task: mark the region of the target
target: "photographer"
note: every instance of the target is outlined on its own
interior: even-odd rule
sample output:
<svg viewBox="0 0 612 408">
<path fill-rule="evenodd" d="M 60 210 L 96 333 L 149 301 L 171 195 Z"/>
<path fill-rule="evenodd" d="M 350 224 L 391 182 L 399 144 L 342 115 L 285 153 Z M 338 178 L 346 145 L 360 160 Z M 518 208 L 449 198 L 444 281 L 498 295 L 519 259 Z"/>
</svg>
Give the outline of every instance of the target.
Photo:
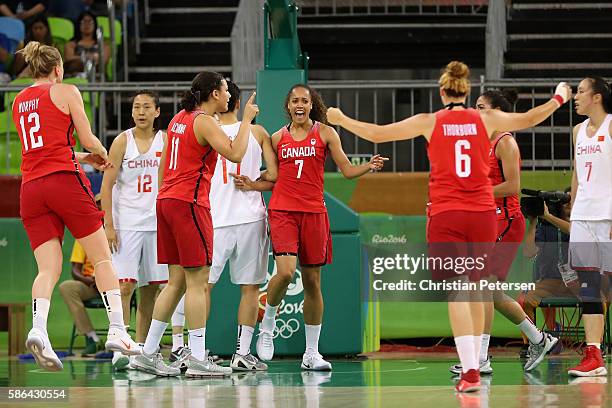
<svg viewBox="0 0 612 408">
<path fill-rule="evenodd" d="M 564 191 L 568 195 L 567 199 L 554 201 L 542 199 L 543 211 L 533 211 L 528 205 L 523 207 L 529 222 L 523 250 L 524 257 L 535 258 L 534 279 L 537 288 L 520 295 L 519 301 L 528 317 L 533 320 L 535 315 L 535 310 L 539 305 L 542 299 L 548 297 L 573 297 L 577 295 L 579 289 L 576 281 L 571 282 L 568 278 L 568 285 L 564 281 L 559 268 L 567 263 L 567 257 L 569 241 L 571 205 L 569 194 L 569 187 Z M 555 309 L 544 309 L 546 324 L 549 331 L 555 330 Z"/>
</svg>

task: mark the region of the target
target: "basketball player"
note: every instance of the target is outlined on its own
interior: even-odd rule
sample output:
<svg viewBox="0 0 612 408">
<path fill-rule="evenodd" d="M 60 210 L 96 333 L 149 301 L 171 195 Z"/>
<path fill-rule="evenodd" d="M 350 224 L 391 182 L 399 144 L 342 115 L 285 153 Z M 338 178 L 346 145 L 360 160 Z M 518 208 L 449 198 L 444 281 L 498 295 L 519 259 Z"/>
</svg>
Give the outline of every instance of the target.
<svg viewBox="0 0 612 408">
<path fill-rule="evenodd" d="M 490 169 L 489 178 L 493 186 L 497 218 L 497 239 L 492 255 L 491 267 L 488 272 L 490 281 L 505 281 L 514 259 L 525 234 L 525 220 L 520 208 L 519 196 L 520 188 L 520 153 L 518 145 L 512 134 L 508 132 L 494 132 L 489 159 Z M 484 302 L 484 328 L 479 358 L 479 369 L 481 374 L 492 374 L 492 369 L 488 353 L 490 336 L 495 309 L 519 327 L 529 340 L 529 356 L 524 369 L 530 371 L 536 368 L 544 358 L 545 354 L 553 348 L 558 339 L 540 331 L 527 316 L 519 304 L 501 291 L 495 291 L 487 294 L 493 298 Z M 517 98 L 516 92 L 512 90 L 489 90 L 480 95 L 476 103 L 477 110 L 498 109 L 505 112 L 512 112 Z M 461 364 L 451 366 L 450 372 L 461 374 Z"/>
<path fill-rule="evenodd" d="M 145 90 L 137 92 L 132 101 L 132 116 L 135 126 L 118 135 L 112 143 L 109 154 L 109 160 L 114 166 L 104 173 L 102 185 L 102 206 L 105 213 L 105 231 L 119 279 L 124 315 L 124 320 L 126 327 L 130 325 L 130 303 L 136 284 L 139 288 L 139 292 L 136 325 L 136 341 L 143 344 L 149 328 L 156 296 L 160 285 L 168 282 L 168 270 L 166 265 L 157 264 L 156 219 L 155 206 L 158 190 L 158 173 L 164 142 L 164 134 L 158 129 L 159 107 L 159 96 L 151 91 Z M 117 371 L 126 368 L 129 362 L 128 358 L 117 352 L 113 355 L 112 365 Z"/>
<path fill-rule="evenodd" d="M 577 271 L 580 284 L 580 294 L 583 304 L 583 319 L 587 346 L 581 363 L 567 371 L 570 375 L 583 377 L 606 376 L 607 370 L 601 354 L 600 345 L 603 337 L 604 319 L 601 295 L 601 280 L 612 273 L 612 99 L 610 87 L 603 78 L 594 76 L 583 79 L 580 83 L 575 98 L 576 113 L 589 117 L 585 121 L 574 127 L 573 134 L 575 161 L 572 183 L 572 201 L 569 259 L 572 267 Z"/>
<path fill-rule="evenodd" d="M 278 175 L 269 205 L 269 220 L 273 251 L 276 260 L 277 272 L 269 282 L 265 310 L 257 343 L 257 351 L 259 358 L 265 361 L 272 359 L 274 351 L 273 338 L 276 313 L 296 270 L 298 256 L 300 261 L 304 291 L 304 312 L 306 347 L 301 367 L 306 370 L 331 370 L 331 364 L 323 359 L 318 350 L 318 345 L 323 313 L 323 302 L 320 284 L 321 267 L 332 261 L 332 244 L 328 216 L 323 197 L 323 179 L 325 159 L 328 151 L 345 178 L 354 178 L 382 168 L 384 158 L 375 154 L 368 163 L 357 166 L 352 165 L 342 149 L 340 138 L 334 129 L 326 124 L 325 106 L 319 94 L 308 85 L 299 84 L 293 86 L 286 97 L 285 108 L 291 122 L 272 135 L 272 146 L 277 154 L 279 165 Z"/>
<path fill-rule="evenodd" d="M 95 204 L 89 183 L 78 161 L 87 162 L 102 170 L 110 166 L 105 148 L 91 131 L 79 90 L 74 85 L 62 84 L 63 72 L 62 60 L 58 49 L 32 41 L 21 51 L 35 81 L 33 85 L 21 91 L 15 99 L 12 109 L 12 115 L 22 143 L 22 181 L 20 197 L 20 214 L 37 263 L 38 273 L 32 287 L 33 326 L 27 337 L 26 346 L 34 356 L 39 367 L 51 371 L 61 370 L 63 366 L 50 344 L 47 331 L 47 320 L 52 292 L 61 274 L 63 233 L 65 225 L 81 245 L 94 266 L 97 287 L 105 304 L 110 324 L 106 344 L 107 349 L 121 352 L 127 355 L 140 354 L 140 349 L 125 330 L 119 287 L 102 227 L 102 214 Z M 75 139 L 73 135 L 75 127 L 83 147 L 89 150 L 90 154 L 74 152 Z"/>
<path fill-rule="evenodd" d="M 490 140 L 494 138 L 497 132 L 505 132 L 534 126 L 548 117 L 571 97 L 571 88 L 564 83 L 559 84 L 551 100 L 524 113 L 509 113 L 494 109 L 480 111 L 468 108 L 465 104 L 470 88 L 468 67 L 461 62 L 451 61 L 445 68 L 439 80 L 441 98 L 445 108 L 435 113 L 419 114 L 399 122 L 383 126 L 362 122 L 349 118 L 336 108 L 330 108 L 327 113 L 330 123 L 339 125 L 365 139 L 375 143 L 409 139 L 423 135 L 428 143 L 428 154 L 431 165 L 429 192 L 431 202 L 427 238 L 430 245 L 430 255 L 441 249 L 439 243 L 494 243 L 497 237 L 497 219 L 492 188 L 489 178 L 489 164 Z M 452 291 L 449 295 L 449 318 L 462 367 L 461 378 L 456 385 L 456 390 L 460 392 L 477 391 L 480 387 L 480 379 L 478 358 L 484 324 L 484 304 L 475 297 L 473 302 L 457 301 L 458 292 Z M 458 280 L 463 282 L 479 279 L 479 271 L 473 270 L 467 276 L 446 270 L 433 270 L 433 277 L 438 280 Z M 470 256 L 482 256 L 486 246 L 475 252 L 468 252 Z"/>
<path fill-rule="evenodd" d="M 230 97 L 226 82 L 220 74 L 213 72 L 201 72 L 193 79 L 191 89 L 186 92 L 181 102 L 183 110 L 176 114 L 169 124 L 167 141 L 162 156 L 163 177 L 157 200 L 158 262 L 169 265 L 169 281 L 157 298 L 150 327 L 141 356 L 137 356 L 131 364 L 134 368 L 161 376 L 176 376 L 180 374 L 180 362 L 173 366 L 167 366 L 158 352 L 159 344 L 169 320 L 181 297 L 185 294 L 185 315 L 189 329 L 189 345 L 192 353 L 187 359 L 186 377 L 214 376 L 223 376 L 232 372 L 231 368 L 218 366 L 205 354 L 205 331 L 209 268 L 212 263 L 213 232 L 209 200 L 210 181 L 217 161 L 217 152 L 231 161 L 240 162 L 247 151 L 251 122 L 258 112 L 257 106 L 253 104 L 254 93 L 245 106 L 244 119 L 234 141 L 229 140 L 212 116 L 215 112 L 226 111 Z"/>
</svg>

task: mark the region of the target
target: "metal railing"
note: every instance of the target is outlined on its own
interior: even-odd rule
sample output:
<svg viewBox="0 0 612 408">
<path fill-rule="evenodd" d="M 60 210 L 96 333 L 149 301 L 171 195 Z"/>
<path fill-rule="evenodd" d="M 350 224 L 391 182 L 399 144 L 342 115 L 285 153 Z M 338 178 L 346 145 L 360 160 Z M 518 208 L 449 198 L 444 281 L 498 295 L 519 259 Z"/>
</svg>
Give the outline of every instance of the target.
<svg viewBox="0 0 612 408">
<path fill-rule="evenodd" d="M 434 112 L 442 107 L 439 95 L 439 86 L 435 80 L 395 81 L 381 82 L 311 81 L 311 85 L 319 91 L 327 105 L 340 107 L 347 115 L 362 120 L 381 124 L 394 122 L 421 112 Z M 523 169 L 571 169 L 573 155 L 572 136 L 572 127 L 584 118 L 576 118 L 571 100 L 568 107 L 560 110 L 537 127 L 517 132 L 517 141 L 521 150 Z M 167 125 L 169 120 L 179 109 L 181 94 L 190 87 L 190 82 L 170 83 L 118 83 L 107 82 L 80 86 L 81 92 L 91 92 L 91 102 L 96 100 L 98 94 L 106 94 L 109 101 L 111 96 L 120 103 L 120 114 L 109 116 L 104 103 L 92 108 L 98 119 L 93 130 L 107 146 L 117 134 L 131 125 L 129 99 L 134 92 L 143 88 L 157 90 L 161 96 L 162 127 Z M 373 154 L 379 153 L 391 158 L 385 171 L 425 171 L 429 169 L 424 138 L 378 144 L 367 142 L 342 129 L 338 129 L 345 152 L 356 160 L 364 160 Z M 490 81 L 482 80 L 472 82 L 472 91 L 467 103 L 474 105 L 478 95 L 485 89 L 513 87 L 519 91 L 518 111 L 525 111 L 548 100 L 551 96 L 558 81 L 549 79 L 537 80 L 510 80 Z M 17 136 L 9 132 L 7 127 L 6 134 L 0 136 L 0 143 L 8 143 Z M 16 92 L 23 86 L 1 86 L 0 92 Z M 246 96 L 256 87 L 252 84 L 239 84 Z M 4 157 L 0 159 L 0 172 L 8 167 L 9 159 Z M 568 80 L 574 88 L 580 80 Z M 328 163 L 327 170 L 334 171 L 333 163 Z M 277 129 L 268 129 L 271 133 Z"/>
<path fill-rule="evenodd" d="M 489 0 L 297 0 L 296 3 L 300 8 L 302 16 L 330 16 L 376 15 L 395 14 L 417 14 L 422 15 L 431 14 L 435 15 L 462 14 L 475 15 L 486 14 Z"/>
</svg>

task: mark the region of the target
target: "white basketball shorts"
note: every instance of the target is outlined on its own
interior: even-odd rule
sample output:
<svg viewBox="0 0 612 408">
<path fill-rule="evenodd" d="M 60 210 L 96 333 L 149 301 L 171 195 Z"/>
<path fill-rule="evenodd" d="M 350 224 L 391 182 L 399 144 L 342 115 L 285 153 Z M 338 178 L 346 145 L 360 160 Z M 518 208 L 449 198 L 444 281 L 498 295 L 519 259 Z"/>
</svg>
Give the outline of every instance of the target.
<svg viewBox="0 0 612 408">
<path fill-rule="evenodd" d="M 577 271 L 598 271 L 604 273 L 612 273 L 612 241 L 610 238 L 610 234 L 612 226 L 612 221 L 607 220 L 597 221 L 589 221 L 573 220 L 571 224 L 569 252 L 570 265 Z"/>
<path fill-rule="evenodd" d="M 156 231 L 140 231 L 116 230 L 117 236 L 119 243 L 119 251 L 112 254 L 112 261 L 116 269 L 119 281 L 126 281 L 137 282 L 139 287 L 145 286 L 151 284 L 160 284 L 167 283 L 168 279 L 168 269 L 167 265 L 157 263 L 157 246 Z"/>
<path fill-rule="evenodd" d="M 268 266 L 269 246 L 269 239 L 266 219 L 259 221 L 214 229 L 213 260 L 209 276 L 209 283 L 217 283 L 227 262 L 229 261 L 230 275 L 232 283 L 240 285 L 263 284 L 266 279 Z"/>
</svg>

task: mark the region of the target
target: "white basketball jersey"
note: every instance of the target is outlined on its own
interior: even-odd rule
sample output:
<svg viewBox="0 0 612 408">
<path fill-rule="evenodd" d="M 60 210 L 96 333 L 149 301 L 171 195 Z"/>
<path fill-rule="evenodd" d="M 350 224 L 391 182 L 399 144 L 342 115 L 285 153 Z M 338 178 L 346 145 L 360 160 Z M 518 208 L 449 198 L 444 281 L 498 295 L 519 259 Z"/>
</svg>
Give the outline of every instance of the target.
<svg viewBox="0 0 612 408">
<path fill-rule="evenodd" d="M 219 154 L 214 174 L 211 181 L 210 200 L 213 227 L 217 228 L 253 222 L 266 218 L 266 210 L 262 194 L 256 191 L 241 191 L 235 188 L 233 178 L 228 173 L 234 173 L 247 176 L 252 180 L 257 180 L 260 176 L 260 170 L 262 163 L 262 149 L 255 137 L 250 132 L 247 150 L 240 164 L 233 163 Z M 234 124 L 220 126 L 231 140 L 235 139 L 239 130 L 241 121 Z"/>
<path fill-rule="evenodd" d="M 137 231 L 156 231 L 156 200 L 158 192 L 158 173 L 163 147 L 163 136 L 161 131 L 157 132 L 151 145 L 147 152 L 140 154 L 131 128 L 126 133 L 126 150 L 113 192 L 113 220 L 115 229 Z"/>
<path fill-rule="evenodd" d="M 609 131 L 609 127 L 612 120 L 612 114 L 608 114 L 598 130 L 592 138 L 587 136 L 588 119 L 581 124 L 576 140 L 575 153 L 575 169 L 578 182 L 578 186 L 575 200 L 571 215 L 571 220 L 584 220 L 588 221 L 605 220 L 612 220 L 612 139 Z"/>
</svg>

